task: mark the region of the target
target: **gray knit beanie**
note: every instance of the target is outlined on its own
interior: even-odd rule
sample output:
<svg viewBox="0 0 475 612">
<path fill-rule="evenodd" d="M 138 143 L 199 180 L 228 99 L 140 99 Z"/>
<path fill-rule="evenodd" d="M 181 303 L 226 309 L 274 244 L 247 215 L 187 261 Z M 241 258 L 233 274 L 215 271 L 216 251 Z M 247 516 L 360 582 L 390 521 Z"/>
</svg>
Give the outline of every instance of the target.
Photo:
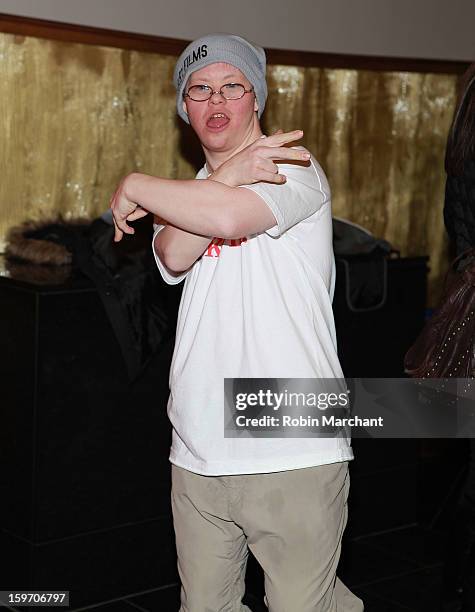
<svg viewBox="0 0 475 612">
<path fill-rule="evenodd" d="M 188 45 L 179 57 L 175 67 L 173 79 L 177 92 L 176 99 L 177 111 L 179 115 L 185 122 L 189 123 L 188 115 L 183 109 L 183 92 L 189 77 L 192 73 L 208 65 L 221 62 L 231 64 L 242 72 L 254 88 L 258 106 L 258 117 L 260 117 L 265 107 L 267 96 L 266 71 L 266 58 L 264 50 L 260 47 L 251 43 L 236 35 L 220 34 L 210 34 L 196 40 Z"/>
</svg>

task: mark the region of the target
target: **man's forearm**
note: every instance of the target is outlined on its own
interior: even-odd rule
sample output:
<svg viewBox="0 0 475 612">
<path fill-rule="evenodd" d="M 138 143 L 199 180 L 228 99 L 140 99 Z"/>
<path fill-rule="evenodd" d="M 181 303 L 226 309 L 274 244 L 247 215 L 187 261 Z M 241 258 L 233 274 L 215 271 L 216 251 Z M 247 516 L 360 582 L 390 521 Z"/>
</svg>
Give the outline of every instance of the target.
<svg viewBox="0 0 475 612">
<path fill-rule="evenodd" d="M 242 197 L 235 189 L 216 181 L 198 180 L 176 180 L 164 179 L 142 174 L 134 173 L 128 176 L 124 184 L 124 188 L 127 198 L 136 203 L 146 210 L 164 219 L 174 226 L 191 233 L 203 236 L 234 237 L 234 211 L 236 206 L 233 200 Z"/>
<path fill-rule="evenodd" d="M 172 225 L 168 225 L 160 231 L 155 238 L 154 246 L 157 254 L 161 260 L 172 273 L 182 272 L 190 268 L 203 253 L 206 249 L 214 236 L 203 236 L 186 231 Z M 224 183 L 224 181 L 219 182 Z"/>
<path fill-rule="evenodd" d="M 276 223 L 273 213 L 261 197 L 250 190 L 232 187 L 214 180 L 172 180 L 158 178 L 143 174 L 133 173 L 125 178 L 111 204 L 112 210 L 122 210 L 120 214 L 116 213 L 119 220 L 116 231 L 121 239 L 120 230 L 132 234 L 134 229 L 128 227 L 124 220 L 130 216 L 132 220 L 140 218 L 146 210 L 165 220 L 172 227 L 159 233 L 164 235 L 156 239 L 157 253 L 162 261 L 173 271 L 181 271 L 189 268 L 203 252 L 213 237 L 228 239 L 233 239 L 265 231 Z M 145 210 L 136 209 L 136 204 Z"/>
<path fill-rule="evenodd" d="M 169 225 L 158 233 L 155 239 L 155 250 L 164 264 L 168 267 L 171 272 L 181 272 L 186 270 L 192 266 L 199 257 L 201 257 L 211 241 L 213 237 L 205 237 L 185 231 L 173 226 Z M 216 173 L 207 179 L 217 181 L 231 187 L 235 186 L 225 173 L 221 171 L 221 174 Z"/>
<path fill-rule="evenodd" d="M 211 237 L 205 237 L 190 233 L 175 227 L 168 225 L 159 232 L 155 238 L 155 251 L 161 260 L 171 272 L 181 272 L 189 269 L 203 253 L 211 241 Z"/>
<path fill-rule="evenodd" d="M 138 204 L 146 210 L 166 220 L 170 224 L 183 230 L 197 235 L 233 239 L 265 231 L 275 225 L 276 221 L 273 214 L 262 198 L 251 190 L 232 187 L 214 180 L 174 180 L 158 178 L 147 175 L 133 173 L 124 180 L 123 187 L 125 210 L 133 209 L 132 203 Z"/>
</svg>

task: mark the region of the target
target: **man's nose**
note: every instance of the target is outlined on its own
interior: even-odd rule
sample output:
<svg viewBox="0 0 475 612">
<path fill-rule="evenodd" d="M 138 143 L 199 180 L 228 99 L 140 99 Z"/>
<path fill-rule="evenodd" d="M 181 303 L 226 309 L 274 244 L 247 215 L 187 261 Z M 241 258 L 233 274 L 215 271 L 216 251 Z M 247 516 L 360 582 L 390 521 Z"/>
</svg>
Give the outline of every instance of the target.
<svg viewBox="0 0 475 612">
<path fill-rule="evenodd" d="M 218 104 L 226 101 L 224 97 L 220 91 L 214 91 L 211 96 L 210 98 L 210 102 L 214 104 Z"/>
</svg>

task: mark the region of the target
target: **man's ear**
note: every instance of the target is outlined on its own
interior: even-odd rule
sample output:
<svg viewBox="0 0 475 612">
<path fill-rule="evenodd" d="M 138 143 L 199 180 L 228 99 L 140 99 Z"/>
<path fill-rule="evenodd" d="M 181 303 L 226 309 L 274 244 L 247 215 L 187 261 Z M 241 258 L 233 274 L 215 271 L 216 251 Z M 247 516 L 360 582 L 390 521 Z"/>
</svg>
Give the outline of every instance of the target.
<svg viewBox="0 0 475 612">
<path fill-rule="evenodd" d="M 257 101 L 257 98 L 255 98 L 254 103 L 254 110 L 256 113 L 259 109 Z"/>
<path fill-rule="evenodd" d="M 182 103 L 182 107 L 184 112 L 188 115 L 187 108 L 185 100 L 183 100 Z"/>
</svg>

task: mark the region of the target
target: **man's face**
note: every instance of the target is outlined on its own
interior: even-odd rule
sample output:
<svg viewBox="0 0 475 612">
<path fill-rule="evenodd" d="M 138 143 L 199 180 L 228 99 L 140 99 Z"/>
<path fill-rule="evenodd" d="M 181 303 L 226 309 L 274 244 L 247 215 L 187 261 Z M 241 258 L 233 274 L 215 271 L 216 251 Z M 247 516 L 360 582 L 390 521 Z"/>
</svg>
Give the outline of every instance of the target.
<svg viewBox="0 0 475 612">
<path fill-rule="evenodd" d="M 255 114 L 258 108 L 254 93 L 251 92 L 236 100 L 227 100 L 218 93 L 213 94 L 209 100 L 203 101 L 194 101 L 186 97 L 183 103 L 191 124 L 203 146 L 210 151 L 222 152 L 231 151 L 242 145 L 253 131 L 257 118 Z M 213 91 L 218 91 L 224 85 L 230 83 L 242 84 L 248 91 L 252 86 L 241 71 L 230 64 L 222 63 L 215 63 L 192 73 L 185 88 L 186 94 L 193 85 L 209 85 Z"/>
</svg>

